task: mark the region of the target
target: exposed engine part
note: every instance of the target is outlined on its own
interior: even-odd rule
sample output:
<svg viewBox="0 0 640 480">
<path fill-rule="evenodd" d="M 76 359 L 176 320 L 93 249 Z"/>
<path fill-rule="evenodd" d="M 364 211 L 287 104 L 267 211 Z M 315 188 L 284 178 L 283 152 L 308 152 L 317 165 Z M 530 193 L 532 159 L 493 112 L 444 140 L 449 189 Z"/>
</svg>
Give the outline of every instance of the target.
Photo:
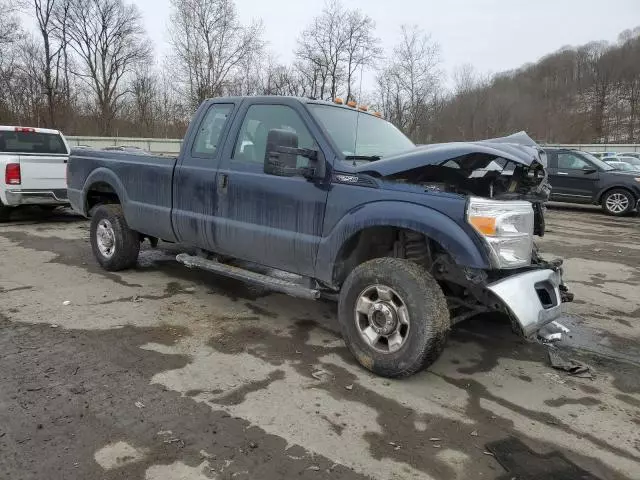
<svg viewBox="0 0 640 480">
<path fill-rule="evenodd" d="M 431 250 L 428 242 L 422 234 L 416 232 L 406 231 L 402 231 L 394 245 L 394 256 L 400 258 L 405 258 L 421 265 L 430 270 L 432 265 L 431 258 Z"/>
</svg>

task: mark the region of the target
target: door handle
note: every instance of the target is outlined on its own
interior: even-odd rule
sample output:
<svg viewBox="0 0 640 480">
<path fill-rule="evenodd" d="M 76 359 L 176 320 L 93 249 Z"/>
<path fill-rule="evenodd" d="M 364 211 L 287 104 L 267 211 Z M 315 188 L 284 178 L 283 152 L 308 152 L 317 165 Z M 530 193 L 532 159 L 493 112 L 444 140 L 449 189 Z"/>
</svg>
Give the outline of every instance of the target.
<svg viewBox="0 0 640 480">
<path fill-rule="evenodd" d="M 222 192 L 222 193 L 226 193 L 228 186 L 228 175 L 226 174 L 220 174 L 219 177 L 218 183 L 219 187 Z"/>
<path fill-rule="evenodd" d="M 557 172 L 558 175 L 568 176 L 569 174 L 566 172 Z"/>
</svg>

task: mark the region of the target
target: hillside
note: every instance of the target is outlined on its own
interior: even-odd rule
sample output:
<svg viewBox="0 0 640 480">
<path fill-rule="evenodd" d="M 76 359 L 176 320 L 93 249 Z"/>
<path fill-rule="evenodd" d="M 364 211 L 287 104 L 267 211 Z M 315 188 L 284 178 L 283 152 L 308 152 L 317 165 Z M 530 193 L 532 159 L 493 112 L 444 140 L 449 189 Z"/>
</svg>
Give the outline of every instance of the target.
<svg viewBox="0 0 640 480">
<path fill-rule="evenodd" d="M 566 47 L 518 70 L 502 73 L 487 79 L 479 79 L 470 66 L 460 70 L 455 77 L 454 91 L 437 106 L 427 129 L 428 137 L 419 140 L 441 141 L 495 137 L 523 129 L 540 142 L 581 143 L 640 143 L 640 28 L 622 33 L 617 44 L 611 45 L 601 42 L 593 42 L 576 48 Z"/>
</svg>

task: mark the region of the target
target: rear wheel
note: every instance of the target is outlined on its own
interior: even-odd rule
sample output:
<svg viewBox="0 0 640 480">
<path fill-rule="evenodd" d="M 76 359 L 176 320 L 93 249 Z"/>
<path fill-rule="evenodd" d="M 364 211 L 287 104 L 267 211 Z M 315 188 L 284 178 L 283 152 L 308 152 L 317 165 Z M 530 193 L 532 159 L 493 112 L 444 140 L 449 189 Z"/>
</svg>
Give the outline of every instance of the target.
<svg viewBox="0 0 640 480">
<path fill-rule="evenodd" d="M 0 222 L 5 222 L 10 220 L 10 214 L 12 209 L 3 205 L 1 201 L 0 202 Z"/>
<path fill-rule="evenodd" d="M 117 271 L 131 268 L 136 264 L 140 247 L 140 239 L 138 233 L 129 228 L 120 205 L 101 205 L 93 210 L 90 229 L 90 238 L 93 252 L 98 262 L 107 271 Z"/>
<path fill-rule="evenodd" d="M 339 303 L 339 321 L 346 344 L 358 361 L 366 368 L 379 375 L 387 377 L 407 377 L 432 364 L 442 352 L 450 327 L 448 308 L 442 290 L 433 277 L 422 267 L 410 261 L 396 258 L 380 258 L 361 264 L 352 271 L 342 288 Z"/>
<path fill-rule="evenodd" d="M 615 216 L 622 216 L 626 215 L 632 211 L 635 205 L 634 198 L 630 192 L 624 189 L 613 189 L 605 194 L 602 199 L 602 208 L 607 214 Z"/>
</svg>

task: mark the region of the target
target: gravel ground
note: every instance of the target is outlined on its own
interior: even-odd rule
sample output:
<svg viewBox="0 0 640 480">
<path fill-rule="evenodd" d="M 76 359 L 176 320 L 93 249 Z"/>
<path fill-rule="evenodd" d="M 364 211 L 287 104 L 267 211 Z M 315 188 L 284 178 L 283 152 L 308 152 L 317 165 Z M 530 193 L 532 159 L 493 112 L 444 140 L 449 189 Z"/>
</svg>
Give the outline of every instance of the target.
<svg viewBox="0 0 640 480">
<path fill-rule="evenodd" d="M 88 242 L 88 222 L 64 210 L 45 217 L 34 209 L 0 226 L 0 430 L 0 479 L 138 479 L 157 480 L 330 478 L 335 479 L 557 479 L 578 467 L 598 479 L 640 479 L 640 218 L 607 218 L 598 209 L 558 207 L 548 210 L 548 232 L 540 246 L 547 256 L 564 258 L 568 283 L 576 297 L 563 322 L 572 329 L 560 346 L 573 357 L 593 367 L 594 379 L 578 378 L 549 368 L 545 346 L 520 341 L 501 318 L 478 317 L 456 327 L 441 358 L 429 369 L 407 380 L 393 381 L 373 376 L 354 363 L 337 332 L 335 304 L 293 299 L 177 265 L 171 247 L 142 251 L 137 269 L 117 274 L 103 272 L 94 262 Z M 505 439 L 528 450 L 506 471 L 491 451 L 491 443 Z"/>
</svg>

